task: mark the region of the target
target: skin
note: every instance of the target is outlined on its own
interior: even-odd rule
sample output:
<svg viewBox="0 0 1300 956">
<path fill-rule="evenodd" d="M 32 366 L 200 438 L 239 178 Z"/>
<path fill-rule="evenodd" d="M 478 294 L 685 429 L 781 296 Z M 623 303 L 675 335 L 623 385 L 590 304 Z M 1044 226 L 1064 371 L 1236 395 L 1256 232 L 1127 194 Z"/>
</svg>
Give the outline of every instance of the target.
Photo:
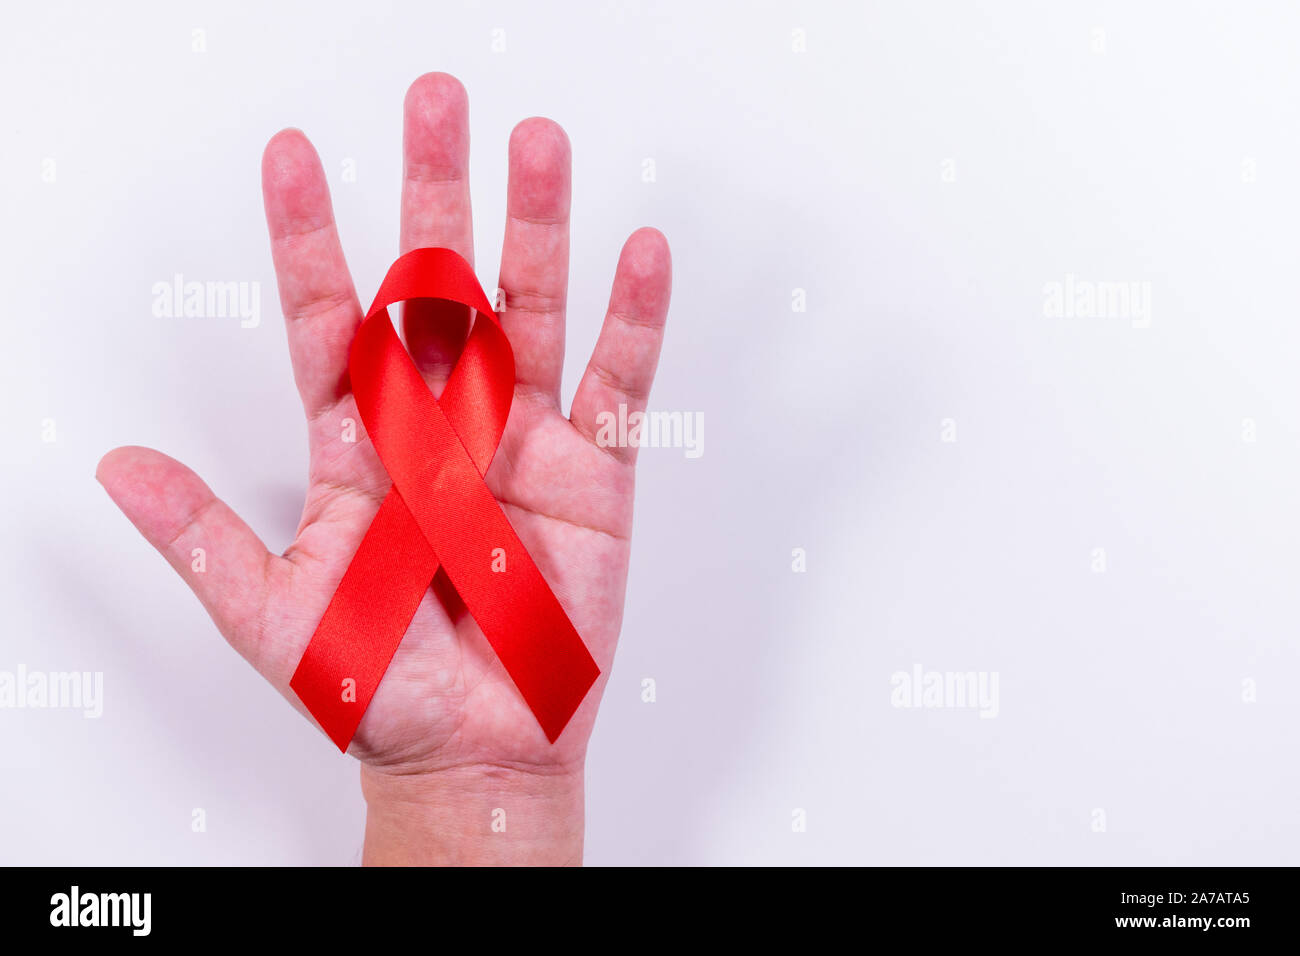
<svg viewBox="0 0 1300 956">
<path fill-rule="evenodd" d="M 602 670 L 599 680 L 556 743 L 551 745 L 441 570 L 425 596 L 348 750 L 361 761 L 361 783 L 368 806 L 365 863 L 577 863 L 582 858 L 584 756 L 621 627 L 631 530 L 636 448 L 602 448 L 595 443 L 599 412 L 644 409 L 660 352 L 671 284 L 670 250 L 662 234 L 646 227 L 633 233 L 621 250 L 604 324 L 567 418 L 560 407 L 569 247 L 570 147 L 564 131 L 552 121 L 534 117 L 517 124 L 510 137 L 507 218 L 499 286 L 506 294 L 501 319 L 514 351 L 518 378 L 507 428 L 485 480 Z M 306 715 L 288 684 L 302 652 L 391 482 L 361 426 L 347 376 L 348 347 L 363 315 L 340 245 L 322 165 L 304 134 L 290 128 L 270 139 L 262 163 L 265 208 L 292 364 L 308 422 L 310 457 L 307 495 L 295 541 L 280 555 L 271 554 L 253 531 L 188 468 L 158 451 L 138 447 L 117 448 L 101 459 L 96 476 L 127 517 L 189 584 L 229 643 Z M 458 80 L 433 72 L 414 81 L 405 100 L 400 250 L 443 245 L 473 261 L 467 95 Z M 418 302 L 405 308 L 401 325 L 408 348 L 434 394 L 438 396 L 470 329 L 468 309 L 446 303 Z M 206 571 L 191 570 L 192 549 L 206 549 Z M 342 441 L 347 418 L 357 421 L 357 442 Z M 492 829 L 495 811 L 504 811 L 506 830 Z"/>
</svg>

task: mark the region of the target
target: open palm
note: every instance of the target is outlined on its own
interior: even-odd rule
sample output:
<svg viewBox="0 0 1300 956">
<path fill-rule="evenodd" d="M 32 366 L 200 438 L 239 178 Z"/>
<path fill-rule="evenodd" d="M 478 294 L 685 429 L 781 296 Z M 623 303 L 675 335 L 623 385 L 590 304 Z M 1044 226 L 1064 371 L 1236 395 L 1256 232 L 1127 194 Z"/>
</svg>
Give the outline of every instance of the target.
<svg viewBox="0 0 1300 956">
<path fill-rule="evenodd" d="M 599 412 L 644 409 L 661 345 L 671 283 L 668 244 L 655 229 L 637 230 L 622 248 L 605 323 L 567 419 L 558 405 L 565 333 L 570 181 L 569 145 L 563 131 L 549 120 L 531 119 L 518 124 L 510 139 L 507 221 L 499 286 L 505 295 L 500 319 L 514 349 L 517 381 L 509 421 L 485 480 L 603 672 L 557 743 L 552 746 L 441 570 L 434 578 L 348 750 L 374 769 L 408 773 L 479 767 L 556 771 L 580 767 L 621 624 L 632 518 L 634 448 L 602 447 L 595 442 Z M 295 376 L 309 424 L 310 482 L 297 538 L 278 557 L 189 469 L 155 450 L 119 447 L 102 459 L 97 476 L 125 514 L 190 584 L 227 640 L 301 710 L 289 683 L 303 651 L 391 482 L 363 431 L 348 381 L 347 352 L 363 313 L 344 260 L 320 160 L 303 134 L 289 129 L 272 138 L 263 157 L 263 189 L 273 254 Z M 429 74 L 414 82 L 406 98 L 400 249 L 445 246 L 474 261 L 469 190 L 467 98 L 461 84 L 446 74 Z M 451 303 L 418 301 L 405 306 L 402 327 L 408 350 L 437 396 L 469 333 L 469 310 Z M 202 570 L 195 570 L 192 554 L 204 551 Z"/>
</svg>

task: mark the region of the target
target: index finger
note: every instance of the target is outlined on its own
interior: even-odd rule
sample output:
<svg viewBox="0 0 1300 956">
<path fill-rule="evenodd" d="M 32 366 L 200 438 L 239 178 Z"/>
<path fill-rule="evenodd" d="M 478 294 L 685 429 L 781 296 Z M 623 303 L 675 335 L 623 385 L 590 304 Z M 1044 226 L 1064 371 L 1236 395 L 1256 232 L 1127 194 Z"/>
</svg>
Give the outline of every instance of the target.
<svg viewBox="0 0 1300 956">
<path fill-rule="evenodd" d="M 273 136 L 264 152 L 262 166 L 263 192 L 273 258 L 296 383 L 308 418 L 315 419 L 348 393 L 348 350 L 362 314 L 339 240 L 324 172 L 314 148 L 301 131 L 289 128 Z"/>
</svg>

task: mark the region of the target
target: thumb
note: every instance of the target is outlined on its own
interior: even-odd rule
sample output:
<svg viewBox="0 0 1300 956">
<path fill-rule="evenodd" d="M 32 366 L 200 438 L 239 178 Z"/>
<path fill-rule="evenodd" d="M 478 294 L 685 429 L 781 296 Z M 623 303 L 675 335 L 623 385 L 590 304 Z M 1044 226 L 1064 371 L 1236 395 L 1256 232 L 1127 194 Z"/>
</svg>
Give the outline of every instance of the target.
<svg viewBox="0 0 1300 956">
<path fill-rule="evenodd" d="M 124 514 L 185 580 L 229 642 L 263 674 L 267 648 L 261 638 L 268 594 L 284 560 L 270 554 L 256 534 L 187 467 L 154 449 L 128 446 L 110 451 L 99 463 L 95 476 Z"/>
</svg>

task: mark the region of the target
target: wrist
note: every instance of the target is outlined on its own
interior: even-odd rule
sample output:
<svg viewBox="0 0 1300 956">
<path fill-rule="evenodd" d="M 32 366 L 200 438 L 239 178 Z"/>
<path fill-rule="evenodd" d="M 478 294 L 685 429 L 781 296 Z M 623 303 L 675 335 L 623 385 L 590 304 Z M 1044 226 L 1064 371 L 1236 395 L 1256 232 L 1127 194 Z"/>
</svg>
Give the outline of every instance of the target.
<svg viewBox="0 0 1300 956">
<path fill-rule="evenodd" d="M 361 781 L 367 812 L 363 865 L 581 865 L 584 824 L 584 777 L 582 767 L 554 771 L 520 770 L 492 765 L 471 766 L 419 774 L 401 774 L 361 765 Z"/>
</svg>

